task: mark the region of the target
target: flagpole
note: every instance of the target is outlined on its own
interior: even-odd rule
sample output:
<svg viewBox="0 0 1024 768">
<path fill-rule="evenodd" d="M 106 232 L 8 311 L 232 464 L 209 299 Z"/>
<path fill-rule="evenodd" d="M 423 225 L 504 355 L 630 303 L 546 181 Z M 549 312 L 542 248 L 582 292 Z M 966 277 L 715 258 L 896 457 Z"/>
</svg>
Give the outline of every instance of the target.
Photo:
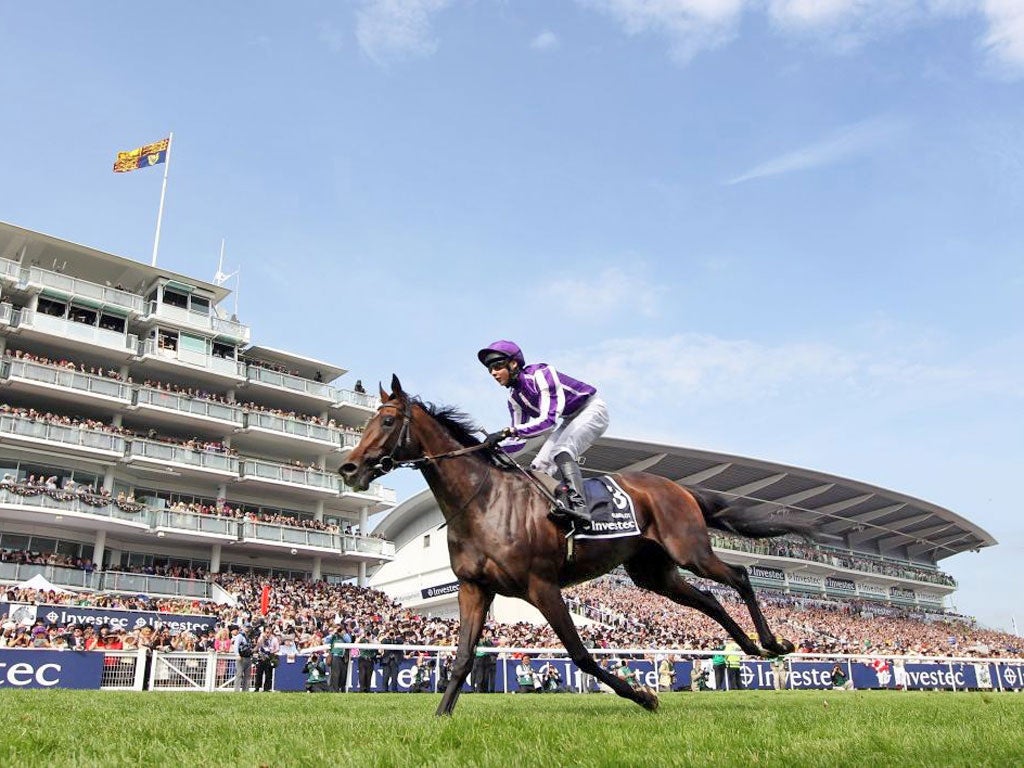
<svg viewBox="0 0 1024 768">
<path fill-rule="evenodd" d="M 168 143 L 166 159 L 164 164 L 165 168 L 162 185 L 160 199 L 153 252 L 151 264 L 154 268 L 157 264 L 157 260 L 161 227 L 168 176 L 171 157 L 171 152 L 173 140 L 173 131 L 168 136 Z"/>
</svg>

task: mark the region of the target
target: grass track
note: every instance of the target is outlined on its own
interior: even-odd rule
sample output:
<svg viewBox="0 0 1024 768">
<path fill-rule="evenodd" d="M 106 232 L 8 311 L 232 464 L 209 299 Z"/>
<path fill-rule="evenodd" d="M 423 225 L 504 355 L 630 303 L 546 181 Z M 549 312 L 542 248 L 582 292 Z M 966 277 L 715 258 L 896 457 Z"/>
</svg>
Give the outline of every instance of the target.
<svg viewBox="0 0 1024 768">
<path fill-rule="evenodd" d="M 450 766 L 515 768 L 519 766 L 852 766 L 1024 766 L 1024 694 L 915 692 L 759 692 L 663 694 L 660 712 L 653 715 L 613 695 L 463 695 L 453 718 L 433 718 L 439 696 L 399 694 L 362 695 L 133 693 L 17 690 L 0 690 L 0 766 L 110 766 L 115 765 L 206 766 L 356 766 L 360 768 Z"/>
</svg>

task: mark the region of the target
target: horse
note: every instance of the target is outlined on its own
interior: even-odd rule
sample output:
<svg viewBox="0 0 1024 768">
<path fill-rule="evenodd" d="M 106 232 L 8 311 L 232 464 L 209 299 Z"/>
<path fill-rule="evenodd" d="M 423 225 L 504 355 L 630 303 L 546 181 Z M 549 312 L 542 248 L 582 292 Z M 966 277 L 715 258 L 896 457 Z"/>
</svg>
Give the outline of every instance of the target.
<svg viewBox="0 0 1024 768">
<path fill-rule="evenodd" d="M 657 692 L 633 686 L 602 668 L 584 646 L 562 596 L 561 588 L 593 579 L 621 564 L 636 585 L 706 614 L 720 624 L 748 655 L 771 658 L 793 652 L 793 643 L 775 637 L 760 608 L 744 567 L 723 562 L 713 551 L 708 534 L 709 527 L 757 539 L 793 533 L 812 539 L 817 528 L 812 521 L 771 515 L 711 493 L 682 486 L 666 478 L 641 472 L 622 472 L 613 477 L 632 499 L 641 534 L 628 537 L 576 540 L 570 557 L 569 542 L 563 530 L 549 517 L 550 499 L 520 466 L 473 436 L 476 429 L 467 415 L 454 408 L 436 406 L 404 392 L 397 376 L 392 377 L 390 394 L 380 385 L 381 406 L 366 426 L 361 439 L 339 470 L 345 482 L 357 491 L 365 490 L 371 481 L 400 466 L 420 469 L 445 518 L 451 566 L 459 582 L 458 599 L 460 623 L 457 653 L 451 676 L 435 714 L 451 716 L 470 670 L 490 605 L 497 594 L 520 598 L 535 606 L 548 622 L 578 668 L 649 711 L 658 709 Z M 733 588 L 741 595 L 756 628 L 760 648 L 725 610 L 712 593 L 698 589 L 683 578 L 680 567 Z"/>
</svg>

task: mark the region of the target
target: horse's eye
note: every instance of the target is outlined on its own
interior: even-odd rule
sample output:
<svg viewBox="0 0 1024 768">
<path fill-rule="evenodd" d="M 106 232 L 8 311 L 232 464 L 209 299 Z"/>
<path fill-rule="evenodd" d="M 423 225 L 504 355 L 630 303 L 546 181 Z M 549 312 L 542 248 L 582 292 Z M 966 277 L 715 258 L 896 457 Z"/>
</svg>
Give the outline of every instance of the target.
<svg viewBox="0 0 1024 768">
<path fill-rule="evenodd" d="M 389 427 L 393 425 L 396 419 L 392 416 L 385 416 L 382 421 L 384 426 Z"/>
</svg>

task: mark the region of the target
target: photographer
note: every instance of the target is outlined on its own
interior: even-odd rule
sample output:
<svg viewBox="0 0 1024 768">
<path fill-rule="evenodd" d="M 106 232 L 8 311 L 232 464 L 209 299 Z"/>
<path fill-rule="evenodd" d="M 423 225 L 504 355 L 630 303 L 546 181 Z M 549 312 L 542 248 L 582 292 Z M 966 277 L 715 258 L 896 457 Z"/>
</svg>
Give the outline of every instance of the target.
<svg viewBox="0 0 1024 768">
<path fill-rule="evenodd" d="M 305 691 L 309 693 L 324 692 L 328 690 L 327 668 L 323 659 L 319 653 L 315 651 L 311 653 L 303 667 L 303 672 L 306 676 Z"/>
<path fill-rule="evenodd" d="M 246 632 L 234 626 L 231 630 L 234 634 L 231 641 L 231 651 L 238 656 L 234 687 L 235 691 L 249 692 L 253 665 L 254 645 L 252 640 Z"/>
<path fill-rule="evenodd" d="M 257 643 L 254 657 L 256 670 L 255 687 L 256 691 L 270 692 L 273 688 L 274 671 L 279 663 L 280 643 L 276 633 L 268 627 L 263 630 Z"/>
</svg>

